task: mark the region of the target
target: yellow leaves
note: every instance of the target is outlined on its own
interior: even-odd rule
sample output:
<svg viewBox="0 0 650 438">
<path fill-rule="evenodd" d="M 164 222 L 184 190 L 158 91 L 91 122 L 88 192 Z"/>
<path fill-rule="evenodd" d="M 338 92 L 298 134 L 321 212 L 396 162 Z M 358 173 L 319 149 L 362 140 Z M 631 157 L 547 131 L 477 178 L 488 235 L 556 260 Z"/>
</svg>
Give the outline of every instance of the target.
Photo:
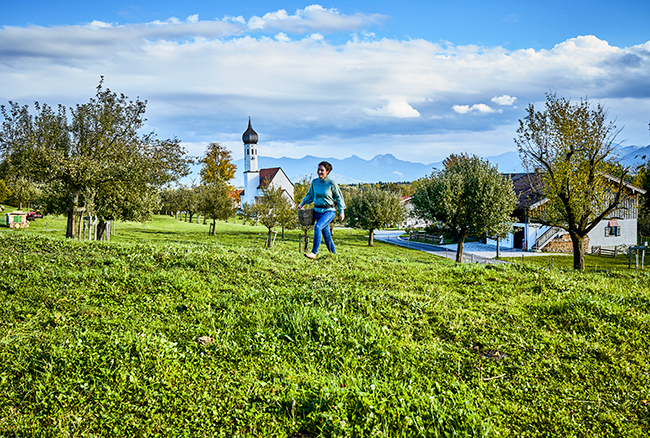
<svg viewBox="0 0 650 438">
<path fill-rule="evenodd" d="M 208 183 L 227 182 L 234 178 L 236 170 L 236 166 L 232 162 L 232 156 L 230 151 L 217 142 L 209 143 L 205 156 L 201 160 L 203 167 L 200 172 L 201 182 Z"/>
</svg>

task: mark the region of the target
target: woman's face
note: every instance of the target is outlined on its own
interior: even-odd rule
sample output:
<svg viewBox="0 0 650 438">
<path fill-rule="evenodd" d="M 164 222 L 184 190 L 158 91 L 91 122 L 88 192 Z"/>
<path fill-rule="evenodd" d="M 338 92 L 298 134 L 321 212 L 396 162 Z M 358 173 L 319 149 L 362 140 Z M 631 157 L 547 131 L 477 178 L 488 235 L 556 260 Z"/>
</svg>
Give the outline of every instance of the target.
<svg viewBox="0 0 650 438">
<path fill-rule="evenodd" d="M 329 173 L 324 166 L 320 165 L 319 167 L 318 165 L 317 173 L 320 179 L 324 179 L 328 174 Z"/>
</svg>

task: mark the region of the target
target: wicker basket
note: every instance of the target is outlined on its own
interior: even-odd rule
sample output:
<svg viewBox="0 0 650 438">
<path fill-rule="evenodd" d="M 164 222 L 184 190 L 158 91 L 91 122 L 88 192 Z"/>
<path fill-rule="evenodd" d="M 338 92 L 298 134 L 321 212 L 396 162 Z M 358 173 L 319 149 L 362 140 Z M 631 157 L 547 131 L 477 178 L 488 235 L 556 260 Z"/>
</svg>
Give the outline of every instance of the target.
<svg viewBox="0 0 650 438">
<path fill-rule="evenodd" d="M 306 227 L 313 226 L 315 222 L 314 210 L 312 209 L 299 209 L 298 212 L 298 218 L 301 226 Z"/>
</svg>

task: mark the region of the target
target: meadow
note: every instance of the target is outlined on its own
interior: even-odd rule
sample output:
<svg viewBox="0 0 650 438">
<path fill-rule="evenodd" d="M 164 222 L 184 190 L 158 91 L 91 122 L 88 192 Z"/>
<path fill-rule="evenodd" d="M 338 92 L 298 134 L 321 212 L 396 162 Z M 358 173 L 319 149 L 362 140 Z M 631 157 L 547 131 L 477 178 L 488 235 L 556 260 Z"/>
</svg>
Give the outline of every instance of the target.
<svg viewBox="0 0 650 438">
<path fill-rule="evenodd" d="M 25 230 L 0 229 L 0 431 L 3 437 L 178 437 L 462 437 L 466 436 L 513 437 L 641 437 L 650 435 L 650 272 L 606 267 L 579 272 L 539 261 L 501 265 L 457 265 L 445 259 L 378 242 L 369 248 L 365 231 L 334 230 L 338 254 L 307 260 L 298 250 L 298 231 L 291 231 L 271 249 L 263 249 L 266 228 L 220 222 L 215 236 L 208 236 L 207 226 L 158 216 L 151 224 L 119 223 L 111 242 L 82 242 L 64 239 L 64 218 L 42 218 Z"/>
</svg>

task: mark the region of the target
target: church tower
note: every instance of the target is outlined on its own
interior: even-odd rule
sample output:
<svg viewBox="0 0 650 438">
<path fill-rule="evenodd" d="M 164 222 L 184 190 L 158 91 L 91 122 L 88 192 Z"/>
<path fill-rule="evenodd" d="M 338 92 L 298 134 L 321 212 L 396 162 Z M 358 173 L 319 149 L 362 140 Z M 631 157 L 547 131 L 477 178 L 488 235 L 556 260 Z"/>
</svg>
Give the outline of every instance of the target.
<svg viewBox="0 0 650 438">
<path fill-rule="evenodd" d="M 245 203 L 251 204 L 255 203 L 255 197 L 260 182 L 259 179 L 259 169 L 257 151 L 258 134 L 252 128 L 250 117 L 249 118 L 248 128 L 243 134 L 242 138 L 244 145 L 244 197 L 241 201 L 242 205 Z"/>
</svg>

